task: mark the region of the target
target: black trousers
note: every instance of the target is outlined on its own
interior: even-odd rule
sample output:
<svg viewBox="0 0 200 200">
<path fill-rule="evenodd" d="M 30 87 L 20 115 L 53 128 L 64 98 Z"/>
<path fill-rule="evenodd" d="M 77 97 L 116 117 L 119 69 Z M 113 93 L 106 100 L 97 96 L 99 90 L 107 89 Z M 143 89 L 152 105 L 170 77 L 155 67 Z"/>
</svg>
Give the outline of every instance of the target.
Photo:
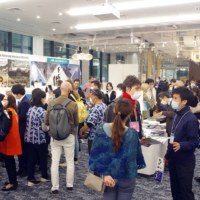
<svg viewBox="0 0 200 200">
<path fill-rule="evenodd" d="M 37 158 L 39 158 L 40 167 L 41 171 L 42 177 L 43 178 L 47 179 L 48 178 L 47 169 L 47 160 L 46 147 L 46 143 L 42 144 L 35 144 L 27 143 L 28 151 L 28 166 L 27 170 L 28 176 L 28 180 L 33 180 L 35 179 L 34 175 L 35 171 L 35 166 L 37 162 Z"/>
<path fill-rule="evenodd" d="M 192 191 L 192 183 L 194 174 L 195 162 L 187 163 L 183 165 L 179 165 L 172 163 L 174 162 L 169 162 L 169 169 L 170 179 L 171 189 L 173 200 L 194 200 L 194 194 Z"/>
<path fill-rule="evenodd" d="M 11 184 L 17 184 L 17 179 L 16 170 L 16 166 L 14 158 L 14 156 L 10 156 L 4 155 L 4 157 L 3 155 L 6 169 L 8 176 L 10 185 Z"/>
<path fill-rule="evenodd" d="M 19 166 L 19 170 L 22 171 L 27 171 L 28 156 L 27 147 L 27 143 L 24 142 L 24 138 L 22 136 L 21 139 L 22 151 L 22 155 L 20 155 L 18 156 Z"/>
</svg>

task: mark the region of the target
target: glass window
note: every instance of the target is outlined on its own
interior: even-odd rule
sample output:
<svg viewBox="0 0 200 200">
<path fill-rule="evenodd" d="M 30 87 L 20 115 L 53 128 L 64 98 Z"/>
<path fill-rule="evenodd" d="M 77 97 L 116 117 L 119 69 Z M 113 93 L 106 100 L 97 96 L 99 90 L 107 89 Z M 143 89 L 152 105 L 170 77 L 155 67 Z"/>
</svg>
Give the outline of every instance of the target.
<svg viewBox="0 0 200 200">
<path fill-rule="evenodd" d="M 71 45 L 67 45 L 67 53 L 68 51 L 67 55 L 68 53 L 67 58 L 71 58 L 74 53 L 75 55 L 77 48 L 77 46 Z"/>
<path fill-rule="evenodd" d="M 66 45 L 65 47 L 63 43 L 54 42 L 54 57 L 66 58 Z"/>
<path fill-rule="evenodd" d="M 12 52 L 20 53 L 31 54 L 32 54 L 32 48 L 33 44 L 32 46 L 33 40 L 32 42 L 32 37 L 18 34 L 14 33 L 12 33 Z"/>
<path fill-rule="evenodd" d="M 8 51 L 8 32 L 0 31 L 0 51 Z"/>
<path fill-rule="evenodd" d="M 51 41 L 45 40 L 44 41 L 43 47 L 44 49 L 44 56 L 52 56 L 51 53 Z"/>
<path fill-rule="evenodd" d="M 102 53 L 102 82 L 108 82 L 108 66 L 110 63 L 110 54 L 104 53 Z"/>
</svg>

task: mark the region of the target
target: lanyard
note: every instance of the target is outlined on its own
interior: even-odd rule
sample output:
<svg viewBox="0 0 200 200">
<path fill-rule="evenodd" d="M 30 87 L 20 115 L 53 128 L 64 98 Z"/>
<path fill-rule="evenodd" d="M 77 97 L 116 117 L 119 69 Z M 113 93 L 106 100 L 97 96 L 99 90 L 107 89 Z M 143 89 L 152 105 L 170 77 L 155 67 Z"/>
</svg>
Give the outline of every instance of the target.
<svg viewBox="0 0 200 200">
<path fill-rule="evenodd" d="M 172 133 L 175 134 L 177 128 L 180 123 L 186 114 L 187 114 L 191 111 L 189 111 L 185 113 L 178 122 L 176 126 L 174 128 L 174 125 L 177 115 L 175 116 L 172 127 Z"/>
</svg>

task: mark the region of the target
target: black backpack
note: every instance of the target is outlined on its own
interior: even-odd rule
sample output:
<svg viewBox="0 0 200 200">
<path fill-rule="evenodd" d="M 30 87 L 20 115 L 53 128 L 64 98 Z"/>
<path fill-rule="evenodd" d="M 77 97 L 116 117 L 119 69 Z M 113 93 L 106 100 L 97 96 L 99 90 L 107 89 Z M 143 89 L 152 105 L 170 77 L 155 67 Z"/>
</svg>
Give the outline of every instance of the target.
<svg viewBox="0 0 200 200">
<path fill-rule="evenodd" d="M 51 101 L 51 105 L 52 107 L 49 112 L 49 122 L 50 134 L 53 139 L 58 140 L 63 140 L 67 138 L 72 132 L 72 127 L 69 121 L 69 114 L 67 108 L 66 110 L 66 106 L 72 101 L 68 98 L 62 103 L 64 104 L 55 104 L 54 100 Z"/>
<path fill-rule="evenodd" d="M 12 123 L 12 112 L 8 110 L 5 110 L 1 109 L 0 112 L 0 142 L 3 142 L 8 134 L 10 130 Z"/>
</svg>

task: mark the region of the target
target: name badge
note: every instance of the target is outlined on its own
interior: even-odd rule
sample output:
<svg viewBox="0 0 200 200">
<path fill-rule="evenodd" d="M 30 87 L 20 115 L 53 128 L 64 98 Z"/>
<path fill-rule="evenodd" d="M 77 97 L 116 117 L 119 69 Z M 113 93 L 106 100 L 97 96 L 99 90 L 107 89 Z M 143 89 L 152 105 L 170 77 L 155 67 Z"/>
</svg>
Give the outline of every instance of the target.
<svg viewBox="0 0 200 200">
<path fill-rule="evenodd" d="M 174 137 L 175 139 L 174 134 L 175 133 L 171 133 L 170 138 L 170 143 L 173 143 L 174 141 Z"/>
<path fill-rule="evenodd" d="M 129 125 L 129 127 L 135 129 L 138 133 L 140 129 L 139 126 L 139 122 L 130 122 Z"/>
</svg>

